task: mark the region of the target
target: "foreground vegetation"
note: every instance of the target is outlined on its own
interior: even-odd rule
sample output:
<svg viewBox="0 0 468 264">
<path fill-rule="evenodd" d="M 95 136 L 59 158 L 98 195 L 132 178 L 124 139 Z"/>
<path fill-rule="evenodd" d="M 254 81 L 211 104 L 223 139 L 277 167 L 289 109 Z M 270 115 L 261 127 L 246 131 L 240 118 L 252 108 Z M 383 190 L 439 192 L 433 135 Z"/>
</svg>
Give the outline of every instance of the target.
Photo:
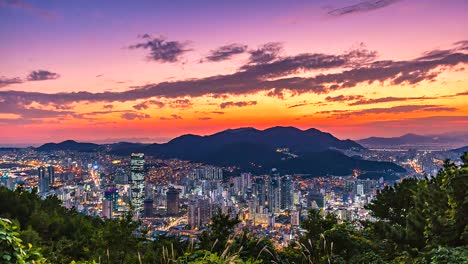
<svg viewBox="0 0 468 264">
<path fill-rule="evenodd" d="M 339 222 L 335 216 L 330 214 L 324 217 L 320 211 L 311 210 L 301 226 L 307 231 L 299 240 L 281 251 L 275 250 L 271 241 L 253 236 L 246 231 L 234 231 L 238 221 L 220 213 L 213 218 L 212 224 L 198 237 L 197 242 L 181 240 L 177 237 L 160 237 L 154 241 L 146 239 L 146 231 L 128 215 L 122 219 L 105 221 L 63 208 L 56 196 L 41 200 L 35 192 L 28 192 L 18 188 L 15 192 L 0 187 L 0 263 L 252 263 L 468 263 L 468 153 L 462 157 L 463 163 L 460 167 L 448 161 L 435 177 L 421 180 L 406 179 L 392 187 L 386 187 L 367 208 L 379 221 L 354 223 Z"/>
</svg>

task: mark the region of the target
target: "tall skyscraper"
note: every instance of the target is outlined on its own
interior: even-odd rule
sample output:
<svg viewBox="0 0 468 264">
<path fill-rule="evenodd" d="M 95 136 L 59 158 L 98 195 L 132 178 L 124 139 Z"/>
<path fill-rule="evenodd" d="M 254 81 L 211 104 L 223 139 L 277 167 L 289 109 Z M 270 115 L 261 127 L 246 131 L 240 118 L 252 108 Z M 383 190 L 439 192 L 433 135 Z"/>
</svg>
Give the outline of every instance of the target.
<svg viewBox="0 0 468 264">
<path fill-rule="evenodd" d="M 39 182 L 39 191 L 40 193 L 44 193 L 48 192 L 49 188 L 49 179 L 47 175 L 46 174 L 45 168 L 42 166 L 38 168 Z"/>
<path fill-rule="evenodd" d="M 114 212 L 118 211 L 118 189 L 114 187 L 112 187 L 105 190 L 104 194 L 104 198 L 110 201 L 111 201 L 112 209 Z"/>
<path fill-rule="evenodd" d="M 270 178 L 270 180 L 268 188 L 268 208 L 271 213 L 275 213 L 280 211 L 281 201 L 281 191 L 280 178 L 278 174 L 276 174 Z"/>
<path fill-rule="evenodd" d="M 177 215 L 179 212 L 179 191 L 173 187 L 170 187 L 166 194 L 167 200 L 167 215 Z"/>
<path fill-rule="evenodd" d="M 55 181 L 55 169 L 53 165 L 49 166 L 47 168 L 49 180 L 49 184 L 50 186 L 54 185 Z"/>
<path fill-rule="evenodd" d="M 143 202 L 145 198 L 145 170 L 144 168 L 145 162 L 143 153 L 131 153 L 131 173 L 130 177 L 129 182 L 131 189 L 131 203 L 135 211 L 138 215 L 143 209 Z"/>
<path fill-rule="evenodd" d="M 113 213 L 112 206 L 112 201 L 111 201 L 107 199 L 103 199 L 102 204 L 102 216 L 107 219 L 113 218 L 112 217 L 112 211 Z"/>
<path fill-rule="evenodd" d="M 144 209 L 143 216 L 147 218 L 152 217 L 153 215 L 153 203 L 154 203 L 153 199 L 145 199 L 144 202 Z"/>
<path fill-rule="evenodd" d="M 290 176 L 284 176 L 281 180 L 281 209 L 286 210 L 288 210 L 292 209 L 293 203 L 293 193 L 294 189 L 293 182 Z"/>
</svg>

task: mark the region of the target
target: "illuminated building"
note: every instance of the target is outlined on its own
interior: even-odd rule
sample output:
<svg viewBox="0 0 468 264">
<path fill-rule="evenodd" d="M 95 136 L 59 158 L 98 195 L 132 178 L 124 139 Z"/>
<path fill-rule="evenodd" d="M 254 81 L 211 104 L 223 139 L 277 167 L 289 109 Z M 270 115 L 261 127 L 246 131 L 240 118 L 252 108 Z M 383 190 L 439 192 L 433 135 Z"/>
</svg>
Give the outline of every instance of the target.
<svg viewBox="0 0 468 264">
<path fill-rule="evenodd" d="M 130 186 L 130 190 L 131 196 L 130 194 L 131 203 L 137 215 L 143 210 L 143 202 L 145 198 L 145 170 L 144 168 L 145 162 L 143 153 L 131 153 L 131 163 L 130 161 L 131 168 L 131 173 L 129 181 Z"/>
<path fill-rule="evenodd" d="M 49 183 L 50 186 L 54 185 L 55 181 L 55 170 L 54 166 L 48 166 L 47 169 L 48 173 Z"/>
<path fill-rule="evenodd" d="M 45 168 L 41 166 L 38 170 L 39 180 L 39 192 L 41 193 L 45 193 L 49 191 L 49 179 L 47 174 L 46 176 Z"/>
<path fill-rule="evenodd" d="M 104 218 L 108 219 L 112 218 L 112 211 L 113 213 L 112 206 L 112 201 L 105 199 L 104 199 L 102 203 L 102 214 Z"/>
<path fill-rule="evenodd" d="M 292 180 L 290 176 L 284 176 L 281 181 L 281 209 L 285 210 L 292 209 L 293 203 L 293 195 L 294 188 Z"/>
</svg>

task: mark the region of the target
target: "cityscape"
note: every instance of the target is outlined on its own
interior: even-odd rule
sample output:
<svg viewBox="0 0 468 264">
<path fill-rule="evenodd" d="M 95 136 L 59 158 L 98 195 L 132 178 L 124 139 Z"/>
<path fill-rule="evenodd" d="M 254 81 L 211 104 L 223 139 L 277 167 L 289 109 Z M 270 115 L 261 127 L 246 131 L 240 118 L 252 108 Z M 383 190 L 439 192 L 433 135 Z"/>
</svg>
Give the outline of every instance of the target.
<svg viewBox="0 0 468 264">
<path fill-rule="evenodd" d="M 311 209 L 323 210 L 325 214 L 336 214 L 341 221 L 349 221 L 359 225 L 359 221 L 375 220 L 365 208 L 384 187 L 407 178 L 421 178 L 435 176 L 447 158 L 459 162 L 460 151 L 454 149 L 440 150 L 377 148 L 357 151 L 348 150 L 349 155 L 359 155 L 361 159 L 393 162 L 404 168 L 403 172 L 364 172 L 357 167 L 345 175 L 329 175 L 285 174 L 275 168 L 267 168 L 269 172 L 261 174 L 235 169 L 235 165 L 224 167 L 178 159 L 162 159 L 140 153 L 123 156 L 113 154 L 111 145 L 102 145 L 98 151 L 82 152 L 68 148 L 64 142 L 57 145 L 54 150 L 43 150 L 46 145 L 38 148 L 6 149 L 1 150 L 1 185 L 13 190 L 20 186 L 31 192 L 34 188 L 41 197 L 57 196 L 66 208 L 76 210 L 81 213 L 105 219 L 118 218 L 131 211 L 136 218 L 150 229 L 149 237 L 155 239 L 160 235 L 169 235 L 179 236 L 189 240 L 194 238 L 206 228 L 214 214 L 221 212 L 241 221 L 239 229 L 247 228 L 253 234 L 271 239 L 279 249 L 287 246 L 305 231 L 300 228 L 301 219 L 307 218 L 307 212 Z M 287 148 L 277 148 L 277 153 L 287 153 L 286 157 L 299 157 Z"/>
<path fill-rule="evenodd" d="M 468 262 L 468 0 L 257 0 L 253 1 L 185 0 L 110 0 L 90 1 L 0 0 L 0 263 L 39 264 L 299 264 L 457 264 Z"/>
</svg>

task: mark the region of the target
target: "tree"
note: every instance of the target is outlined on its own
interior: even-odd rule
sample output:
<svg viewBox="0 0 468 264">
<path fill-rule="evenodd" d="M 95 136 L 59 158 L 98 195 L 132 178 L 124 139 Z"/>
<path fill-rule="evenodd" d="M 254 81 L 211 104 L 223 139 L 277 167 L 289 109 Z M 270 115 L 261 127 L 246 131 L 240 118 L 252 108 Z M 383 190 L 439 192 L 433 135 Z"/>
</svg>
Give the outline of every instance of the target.
<svg viewBox="0 0 468 264">
<path fill-rule="evenodd" d="M 42 255 L 39 248 L 35 248 L 30 244 L 27 246 L 23 245 L 22 241 L 19 237 L 19 228 L 15 225 L 8 219 L 0 218 L 0 261 L 3 263 L 16 263 L 23 264 L 36 263 L 38 264 L 43 263 L 47 263 L 47 261 Z"/>
<path fill-rule="evenodd" d="M 200 244 L 200 248 L 221 254 L 228 246 L 227 243 L 229 240 L 233 238 L 235 226 L 240 222 L 238 218 L 232 218 L 228 215 L 221 212 L 221 210 L 217 210 L 219 211 L 213 217 L 211 222 L 208 226 L 208 229 L 199 235 Z"/>
</svg>

